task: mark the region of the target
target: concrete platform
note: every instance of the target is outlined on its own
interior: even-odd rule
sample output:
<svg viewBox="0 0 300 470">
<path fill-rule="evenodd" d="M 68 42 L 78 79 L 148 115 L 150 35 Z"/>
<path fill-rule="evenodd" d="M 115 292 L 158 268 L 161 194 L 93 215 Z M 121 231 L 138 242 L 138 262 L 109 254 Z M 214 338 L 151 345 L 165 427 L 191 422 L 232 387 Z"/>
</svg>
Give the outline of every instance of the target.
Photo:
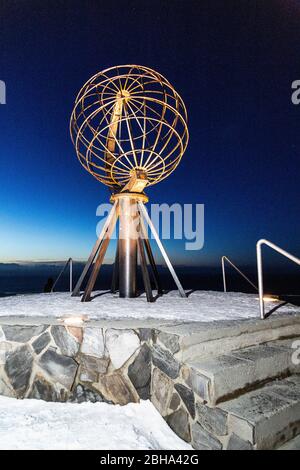
<svg viewBox="0 0 300 470">
<path fill-rule="evenodd" d="M 160 311 L 156 305 L 153 317 L 144 301 L 139 300 L 130 317 L 127 309 L 125 317 L 109 315 L 121 307 L 117 303 L 109 314 L 101 309 L 97 316 L 84 314 L 86 307 L 76 298 L 75 309 L 56 309 L 55 315 L 46 316 L 54 297 L 42 297 L 44 303 L 40 311 L 38 301 L 29 315 L 12 315 L 20 311 L 18 298 L 10 308 L 8 315 L 0 315 L 0 393 L 11 397 L 44 399 L 50 401 L 103 401 L 120 405 L 149 398 L 172 429 L 183 439 L 197 449 L 255 449 L 280 447 L 300 432 L 300 395 L 299 366 L 292 361 L 293 342 L 300 340 L 300 309 L 293 306 L 264 320 L 257 318 L 257 301 L 253 297 L 250 318 L 238 314 L 231 304 L 238 300 L 231 298 L 229 319 L 224 306 L 223 318 L 220 309 L 225 297 L 221 292 L 217 304 L 207 306 L 204 312 L 200 310 L 209 296 L 195 296 L 192 303 L 182 303 L 172 297 L 169 307 Z M 186 316 L 183 308 L 189 305 Z M 104 306 L 99 300 L 97 306 Z M 191 319 L 198 316 L 199 321 Z"/>
<path fill-rule="evenodd" d="M 160 297 L 153 303 L 147 303 L 145 295 L 132 299 L 120 299 L 118 295 L 107 292 L 94 292 L 92 302 L 81 303 L 79 297 L 71 297 L 69 293 L 56 292 L 48 294 L 31 294 L 0 298 L 0 316 L 32 316 L 61 318 L 70 315 L 81 315 L 91 320 L 98 319 L 124 319 L 128 318 L 165 320 L 187 322 L 207 322 L 225 320 L 234 320 L 254 318 L 259 319 L 259 304 L 257 294 L 249 294 L 229 292 L 228 293 L 213 291 L 195 291 L 188 293 L 188 298 L 182 298 L 177 291 L 171 291 Z M 280 302 L 267 301 L 266 306 L 267 310 L 279 307 L 274 314 L 300 313 L 300 308 L 289 304 L 284 305 Z"/>
</svg>

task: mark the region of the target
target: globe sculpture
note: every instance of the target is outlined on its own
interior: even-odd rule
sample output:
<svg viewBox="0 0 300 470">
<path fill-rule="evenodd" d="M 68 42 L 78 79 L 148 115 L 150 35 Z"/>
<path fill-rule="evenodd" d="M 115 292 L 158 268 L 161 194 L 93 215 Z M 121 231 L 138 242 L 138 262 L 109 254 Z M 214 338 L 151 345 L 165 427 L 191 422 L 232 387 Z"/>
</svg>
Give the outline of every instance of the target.
<svg viewBox="0 0 300 470">
<path fill-rule="evenodd" d="M 79 160 L 83 167 L 99 181 L 110 188 L 113 207 L 72 295 L 79 295 L 82 284 L 90 269 L 93 268 L 84 293 L 82 297 L 83 301 L 91 300 L 91 295 L 112 234 L 119 218 L 119 237 L 117 248 L 112 289 L 116 291 L 118 281 L 120 297 L 135 297 L 137 293 L 136 285 L 137 255 L 139 256 L 148 301 L 154 301 L 147 264 L 147 258 L 150 265 L 153 279 L 159 295 L 162 291 L 147 233 L 145 222 L 153 234 L 182 296 L 185 294 L 143 203 L 149 200 L 144 193 L 144 189 L 161 181 L 170 175 L 178 165 L 187 146 L 188 141 L 187 112 L 182 99 L 167 79 L 157 72 L 145 66 L 131 65 L 122 65 L 109 68 L 96 74 L 85 83 L 77 95 L 70 122 L 70 134 Z"/>
</svg>

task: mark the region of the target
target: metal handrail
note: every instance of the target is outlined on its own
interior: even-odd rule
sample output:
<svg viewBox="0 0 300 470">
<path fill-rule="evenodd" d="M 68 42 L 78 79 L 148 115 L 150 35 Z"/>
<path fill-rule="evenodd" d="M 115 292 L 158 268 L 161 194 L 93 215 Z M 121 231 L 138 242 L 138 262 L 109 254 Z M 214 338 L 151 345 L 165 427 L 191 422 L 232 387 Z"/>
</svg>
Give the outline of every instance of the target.
<svg viewBox="0 0 300 470">
<path fill-rule="evenodd" d="M 265 319 L 266 317 L 264 305 L 263 271 L 262 262 L 262 250 L 261 248 L 263 244 L 268 246 L 280 254 L 284 256 L 294 262 L 298 265 L 300 265 L 300 259 L 289 253 L 273 243 L 265 239 L 260 239 L 256 245 L 257 263 L 258 279 L 258 283 L 259 301 L 260 315 L 261 319 Z"/>
<path fill-rule="evenodd" d="M 53 292 L 55 287 L 63 273 L 64 273 L 68 265 L 70 265 L 69 274 L 69 291 L 72 292 L 73 284 L 73 259 L 70 257 L 66 262 L 56 279 L 52 287 L 51 292 Z"/>
<path fill-rule="evenodd" d="M 222 268 L 223 280 L 223 284 L 224 292 L 227 292 L 226 281 L 225 265 L 225 261 L 227 261 L 243 278 L 253 287 L 257 290 L 258 290 L 258 287 L 241 271 L 228 257 L 224 256 L 222 256 L 221 260 Z"/>
</svg>

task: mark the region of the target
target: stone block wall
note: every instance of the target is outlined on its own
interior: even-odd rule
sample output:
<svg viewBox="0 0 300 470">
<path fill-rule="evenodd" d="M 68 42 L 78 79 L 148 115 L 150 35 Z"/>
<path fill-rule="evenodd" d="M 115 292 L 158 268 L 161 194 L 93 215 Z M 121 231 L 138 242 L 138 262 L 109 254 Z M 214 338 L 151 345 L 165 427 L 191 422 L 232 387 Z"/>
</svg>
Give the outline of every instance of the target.
<svg viewBox="0 0 300 470">
<path fill-rule="evenodd" d="M 181 346 L 179 337 L 174 334 L 170 334 L 155 330 L 153 336 L 151 350 L 152 356 L 151 371 L 151 401 L 175 433 L 198 450 L 211 450 L 234 449 L 244 450 L 253 448 L 249 442 L 241 439 L 232 433 L 228 421 L 228 413 L 217 407 L 209 407 L 207 403 L 208 393 L 210 384 L 208 379 L 177 359 L 181 357 L 180 350 Z"/>
<path fill-rule="evenodd" d="M 41 325 L 37 326 L 17 325 L 1 325 L 0 330 L 0 394 L 18 398 L 30 398 L 43 399 L 49 401 L 104 401 L 123 405 L 129 402 L 138 402 L 140 398 L 146 399 L 150 397 L 150 378 L 151 370 L 150 349 L 148 345 L 150 333 L 145 329 L 116 329 L 92 327 L 69 327 L 61 325 Z"/>
<path fill-rule="evenodd" d="M 217 407 L 211 408 L 207 406 L 206 401 L 209 384 L 206 379 L 179 361 L 181 345 L 179 337 L 153 328 L 105 328 L 98 326 L 75 327 L 60 325 L 21 325 L 1 324 L 0 329 L 0 394 L 18 398 L 32 398 L 50 401 L 69 401 L 79 403 L 83 401 L 104 401 L 109 403 L 125 405 L 130 402 L 137 402 L 141 399 L 150 399 L 175 433 L 188 442 L 196 449 L 251 448 L 250 443 L 243 441 L 228 431 L 226 412 Z"/>
</svg>

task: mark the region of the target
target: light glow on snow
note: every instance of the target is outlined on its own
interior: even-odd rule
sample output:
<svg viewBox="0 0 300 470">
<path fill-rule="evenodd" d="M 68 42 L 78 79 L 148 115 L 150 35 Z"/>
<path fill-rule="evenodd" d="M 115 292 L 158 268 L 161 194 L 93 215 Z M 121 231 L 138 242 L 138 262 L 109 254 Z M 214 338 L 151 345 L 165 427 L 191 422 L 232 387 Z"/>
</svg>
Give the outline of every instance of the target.
<svg viewBox="0 0 300 470">
<path fill-rule="evenodd" d="M 280 299 L 279 301 L 278 297 L 272 296 L 263 296 L 263 300 L 266 302 L 278 302 L 276 303 L 280 304 Z M 259 301 L 261 299 L 258 297 L 255 299 Z"/>
<path fill-rule="evenodd" d="M 61 322 L 68 326 L 82 326 L 85 320 L 88 320 L 81 316 L 68 316 L 70 317 L 60 318 Z"/>
<path fill-rule="evenodd" d="M 263 299 L 264 301 L 269 302 L 279 302 L 278 298 L 268 296 L 264 296 Z"/>
</svg>

